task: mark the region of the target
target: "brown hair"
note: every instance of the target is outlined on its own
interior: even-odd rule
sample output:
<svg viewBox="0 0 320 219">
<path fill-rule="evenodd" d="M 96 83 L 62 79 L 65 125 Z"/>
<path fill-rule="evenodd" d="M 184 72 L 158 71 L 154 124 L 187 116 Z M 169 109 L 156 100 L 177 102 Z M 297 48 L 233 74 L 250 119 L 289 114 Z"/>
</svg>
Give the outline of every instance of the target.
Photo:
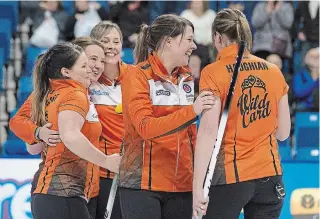
<svg viewBox="0 0 320 219">
<path fill-rule="evenodd" d="M 45 113 L 46 102 L 47 96 L 50 90 L 50 79 L 59 79 L 66 78 L 61 74 L 61 69 L 64 68 L 70 69 L 75 63 L 78 58 L 83 51 L 81 47 L 71 43 L 59 43 L 54 46 L 45 53 L 39 56 L 36 62 L 33 72 L 33 79 L 34 87 L 32 103 L 32 107 L 31 120 L 39 126 L 43 126 L 46 122 Z"/>
<path fill-rule="evenodd" d="M 146 60 L 148 55 L 148 49 L 155 51 L 159 49 L 165 37 L 175 37 L 181 34 L 184 35 L 187 26 L 191 26 L 194 32 L 194 27 L 192 23 L 188 20 L 182 17 L 172 14 L 163 14 L 165 15 L 158 16 L 150 26 L 144 24 L 141 26 L 141 30 L 138 37 L 134 50 L 134 54 L 135 62 L 138 63 Z"/>
<path fill-rule="evenodd" d="M 218 12 L 216 16 L 212 25 L 212 35 L 215 35 L 216 31 L 220 34 L 225 34 L 231 41 L 235 41 L 240 44 L 240 41 L 245 41 L 247 44 L 247 48 L 250 52 L 251 51 L 252 45 L 252 36 L 249 24 L 247 20 L 245 15 L 239 10 L 226 8 Z"/>
<path fill-rule="evenodd" d="M 90 37 L 79 37 L 75 39 L 71 42 L 74 44 L 80 46 L 83 50 L 87 49 L 85 48 L 91 45 L 96 45 L 103 49 L 104 52 L 104 47 L 102 43 L 97 40 L 94 39 Z"/>
<path fill-rule="evenodd" d="M 123 36 L 121 30 L 117 24 L 110 21 L 102 21 L 96 25 L 92 30 L 90 34 L 90 37 L 96 40 L 100 41 L 112 28 L 116 29 L 119 33 L 121 42 L 123 42 Z"/>
</svg>

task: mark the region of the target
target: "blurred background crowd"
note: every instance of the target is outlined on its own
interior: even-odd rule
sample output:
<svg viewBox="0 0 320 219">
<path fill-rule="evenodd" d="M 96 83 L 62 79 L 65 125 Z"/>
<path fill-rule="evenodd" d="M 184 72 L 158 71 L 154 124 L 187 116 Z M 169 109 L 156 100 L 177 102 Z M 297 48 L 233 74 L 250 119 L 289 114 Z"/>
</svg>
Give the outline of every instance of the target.
<svg viewBox="0 0 320 219">
<path fill-rule="evenodd" d="M 244 12 L 251 26 L 253 37 L 253 46 L 252 53 L 277 65 L 282 71 L 286 80 L 290 87 L 289 98 L 292 117 L 292 133 L 291 138 L 284 142 L 279 142 L 280 151 L 283 157 L 299 157 L 298 149 L 307 150 L 305 159 L 313 159 L 319 155 L 319 124 L 317 115 L 319 110 L 319 1 L 203 1 L 199 0 L 187 1 L 91 1 L 82 0 L 78 1 L 0 1 L 0 113 L 0 143 L 3 156 L 18 155 L 27 155 L 24 144 L 8 129 L 8 121 L 20 107 L 32 91 L 32 70 L 36 57 L 50 47 L 61 41 L 70 41 L 77 37 L 88 36 L 92 28 L 102 20 L 111 20 L 119 25 L 123 33 L 123 44 L 122 59 L 128 63 L 134 63 L 132 52 L 142 23 L 150 24 L 157 16 L 167 13 L 173 13 L 178 14 L 190 20 L 195 25 L 195 41 L 198 48 L 191 57 L 189 65 L 196 82 L 197 90 L 201 69 L 205 66 L 214 61 L 217 53 L 212 44 L 211 31 L 211 25 L 218 11 L 223 8 L 235 8 Z"/>
</svg>

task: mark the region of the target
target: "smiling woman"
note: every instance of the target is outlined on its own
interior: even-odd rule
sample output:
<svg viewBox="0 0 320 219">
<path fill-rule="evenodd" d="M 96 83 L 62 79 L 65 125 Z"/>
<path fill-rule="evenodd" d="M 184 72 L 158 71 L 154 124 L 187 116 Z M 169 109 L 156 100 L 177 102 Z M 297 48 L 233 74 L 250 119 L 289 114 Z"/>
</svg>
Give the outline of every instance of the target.
<svg viewBox="0 0 320 219">
<path fill-rule="evenodd" d="M 131 65 L 125 63 L 121 60 L 122 42 L 123 40 L 122 33 L 118 25 L 109 21 L 102 21 L 94 27 L 91 33 L 91 37 L 99 41 L 104 46 L 105 58 L 104 71 L 97 83 L 93 83 L 90 87 L 91 99 L 95 105 L 98 113 L 99 119 L 102 125 L 102 134 L 100 138 L 100 150 L 104 153 L 109 155 L 119 153 L 124 131 L 123 115 L 117 109 L 121 108 L 122 98 L 121 85 L 122 87 L 122 81 Z M 106 169 L 102 168 L 100 170 L 100 188 L 97 203 L 96 219 L 103 219 L 106 211 L 106 208 L 114 174 Z M 111 219 L 121 219 L 120 203 L 118 193 L 115 198 Z"/>
<path fill-rule="evenodd" d="M 203 93 L 194 103 L 194 84 L 192 76 L 187 66 L 189 57 L 196 48 L 193 40 L 194 36 L 192 23 L 186 19 L 173 14 L 161 15 L 149 26 L 143 25 L 139 35 L 134 53 L 137 65 L 130 69 L 123 81 L 122 87 L 123 101 L 123 114 L 125 127 L 124 140 L 124 153 L 120 169 L 119 182 L 122 214 L 124 219 L 141 219 L 160 218 L 164 219 L 191 218 L 192 208 L 192 195 L 193 157 L 196 129 L 194 122 L 197 116 L 205 109 L 210 109 L 214 103 L 213 96 L 207 96 L 210 92 Z"/>
<path fill-rule="evenodd" d="M 85 54 L 87 55 L 88 61 L 88 65 L 91 71 L 90 78 L 91 83 L 96 83 L 100 77 L 104 70 L 104 65 L 106 61 L 105 55 L 104 52 L 104 46 L 99 41 L 95 40 L 90 37 L 79 37 L 74 40 L 73 43 L 80 46 L 80 47 L 84 49 Z"/>
<path fill-rule="evenodd" d="M 37 140 L 34 135 L 31 136 L 26 134 L 26 130 L 30 130 L 30 133 L 34 133 L 34 129 L 38 131 L 36 135 L 41 142 L 27 146 L 28 152 L 32 154 L 37 154 L 43 152 L 46 147 L 45 143 L 51 146 L 56 146 L 56 143 L 60 142 L 59 132 L 54 130 L 47 129 L 53 125 L 50 122 L 42 127 L 38 127 L 30 118 L 31 108 L 32 94 L 15 115 L 10 122 L 10 129 L 15 132 L 17 136 L 21 137 L 25 141 L 29 143 Z M 74 44 L 81 47 L 88 58 L 88 69 L 91 85 L 96 84 L 104 69 L 105 60 L 104 47 L 100 42 L 89 37 L 79 37 L 73 41 Z M 99 174 L 96 174 L 92 184 L 93 192 L 89 193 L 88 197 L 90 200 L 87 205 L 90 215 L 96 219 L 99 189 Z M 100 123 L 97 117 L 97 111 L 90 97 L 90 102 L 89 111 L 85 118 L 93 125 L 100 126 Z M 91 89 L 90 96 L 104 95 L 108 93 L 100 90 Z M 95 147 L 99 148 L 99 137 L 93 143 Z M 50 98 L 50 102 L 57 99 L 57 95 Z M 41 60 L 43 55 L 42 55 L 37 59 Z"/>
<path fill-rule="evenodd" d="M 92 114 L 88 99 L 87 89 L 90 84 L 92 70 L 89 67 L 87 57 L 82 48 L 72 43 L 62 43 L 54 46 L 38 59 L 34 71 L 34 84 L 35 90 L 26 102 L 31 101 L 31 122 L 33 126 L 29 125 L 30 117 L 19 120 L 28 127 L 23 130 L 29 130 L 35 126 L 34 135 L 26 138 L 22 135 L 16 134 L 29 143 L 40 143 L 39 132 L 46 123 L 51 123 L 53 130 L 59 130 L 59 136 L 62 140 L 53 145 L 45 144 L 42 150 L 42 161 L 33 180 L 31 205 L 34 218 L 82 218 L 87 219 L 91 218 L 88 209 L 87 200 L 92 198 L 98 187 L 99 171 L 99 165 L 112 171 L 117 171 L 120 158 L 119 156 L 107 156 L 97 149 L 101 130 L 101 125 L 96 117 Z M 17 127 L 10 121 L 10 128 L 17 133 Z M 22 107 L 17 114 L 21 116 Z M 46 168 L 50 166 L 50 171 Z M 70 210 L 77 209 L 77 211 Z"/>
</svg>

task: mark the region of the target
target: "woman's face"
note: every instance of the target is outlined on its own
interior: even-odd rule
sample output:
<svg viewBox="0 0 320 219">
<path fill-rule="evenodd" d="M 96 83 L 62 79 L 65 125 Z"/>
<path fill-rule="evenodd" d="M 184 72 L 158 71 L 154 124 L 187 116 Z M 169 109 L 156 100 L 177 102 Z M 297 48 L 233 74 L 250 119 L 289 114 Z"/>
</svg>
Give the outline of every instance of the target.
<svg viewBox="0 0 320 219">
<path fill-rule="evenodd" d="M 88 65 L 91 70 L 90 78 L 91 82 L 92 83 L 97 82 L 104 70 L 105 60 L 105 56 L 104 51 L 100 46 L 96 45 L 90 45 L 86 47 L 84 51 L 88 59 Z"/>
<path fill-rule="evenodd" d="M 118 64 L 121 59 L 122 43 L 121 39 L 120 34 L 115 28 L 111 28 L 110 31 L 99 41 L 104 45 L 105 49 L 105 52 L 106 64 Z"/>
<path fill-rule="evenodd" d="M 90 77 L 91 71 L 90 67 L 89 69 L 88 60 L 86 54 L 83 52 L 82 52 L 74 64 L 71 69 L 62 68 L 62 74 L 67 77 L 80 83 L 85 87 L 88 88 L 91 83 Z"/>
<path fill-rule="evenodd" d="M 59 2 L 57 1 L 44 1 L 45 4 L 47 9 L 48 10 L 52 12 L 54 12 L 58 10 L 58 8 Z"/>
<path fill-rule="evenodd" d="M 187 26 L 184 35 L 181 34 L 175 37 L 168 41 L 167 39 L 167 48 L 169 48 L 170 55 L 172 58 L 173 64 L 174 62 L 176 66 L 184 66 L 188 65 L 189 59 L 191 55 L 193 50 L 197 48 L 194 42 L 194 35 L 193 30 L 191 26 Z"/>
<path fill-rule="evenodd" d="M 192 0 L 190 3 L 190 9 L 193 11 L 199 12 L 203 12 L 204 10 L 203 1 L 199 0 Z"/>
<path fill-rule="evenodd" d="M 88 10 L 89 6 L 89 4 L 87 0 L 76 0 L 75 3 L 75 7 L 76 7 L 78 11 L 82 12 Z"/>
<path fill-rule="evenodd" d="M 190 56 L 189 64 L 188 65 L 194 78 L 197 79 L 201 78 L 200 77 L 201 67 L 201 61 L 200 57 L 196 55 L 191 55 L 193 56 Z"/>
<path fill-rule="evenodd" d="M 319 48 L 314 48 L 310 49 L 307 53 L 305 57 L 305 64 L 310 68 L 314 69 L 318 69 L 319 67 Z"/>
</svg>

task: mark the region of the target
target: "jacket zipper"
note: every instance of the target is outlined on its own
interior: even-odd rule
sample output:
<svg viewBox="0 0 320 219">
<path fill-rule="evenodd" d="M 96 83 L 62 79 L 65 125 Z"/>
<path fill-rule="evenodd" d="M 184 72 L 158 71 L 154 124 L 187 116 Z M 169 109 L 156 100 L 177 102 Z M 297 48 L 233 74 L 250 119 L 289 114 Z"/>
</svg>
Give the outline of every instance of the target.
<svg viewBox="0 0 320 219">
<path fill-rule="evenodd" d="M 176 191 L 176 188 L 177 176 L 179 164 L 180 152 L 180 136 L 178 131 L 177 136 L 178 140 L 177 149 L 176 164 L 174 178 L 174 191 Z M 191 75 L 186 76 L 188 77 L 182 78 L 182 79 L 180 83 L 178 84 L 178 88 L 175 87 L 175 84 L 171 83 L 173 82 L 169 80 L 164 78 L 156 73 L 155 74 L 164 80 L 168 82 L 173 85 L 174 88 L 178 91 L 177 93 L 179 101 L 179 107 L 180 105 L 180 90 L 182 86 L 181 86 L 185 80 L 189 77 L 191 77 Z"/>
<path fill-rule="evenodd" d="M 178 132 L 177 135 L 178 141 L 177 150 L 176 165 L 174 179 L 174 191 L 176 191 L 176 188 L 177 176 L 179 164 L 180 152 L 180 136 Z"/>
<path fill-rule="evenodd" d="M 192 130 L 190 129 L 188 129 L 188 134 L 187 132 L 189 140 L 190 152 L 192 160 L 191 167 L 193 171 L 194 169 L 194 153 L 193 149 L 192 136 L 193 134 L 190 134 L 190 132 L 192 133 Z"/>
</svg>

